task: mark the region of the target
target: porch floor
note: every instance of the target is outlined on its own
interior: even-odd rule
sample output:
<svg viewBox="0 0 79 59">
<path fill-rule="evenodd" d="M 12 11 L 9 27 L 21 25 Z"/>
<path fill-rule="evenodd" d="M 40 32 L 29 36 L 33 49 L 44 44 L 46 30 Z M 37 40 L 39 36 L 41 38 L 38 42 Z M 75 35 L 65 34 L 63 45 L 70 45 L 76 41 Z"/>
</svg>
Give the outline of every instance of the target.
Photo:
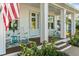
<svg viewBox="0 0 79 59">
<path fill-rule="evenodd" d="M 79 47 L 71 46 L 73 47 L 71 47 L 68 49 L 64 51 L 66 53 L 71 56 L 79 56 Z"/>
</svg>

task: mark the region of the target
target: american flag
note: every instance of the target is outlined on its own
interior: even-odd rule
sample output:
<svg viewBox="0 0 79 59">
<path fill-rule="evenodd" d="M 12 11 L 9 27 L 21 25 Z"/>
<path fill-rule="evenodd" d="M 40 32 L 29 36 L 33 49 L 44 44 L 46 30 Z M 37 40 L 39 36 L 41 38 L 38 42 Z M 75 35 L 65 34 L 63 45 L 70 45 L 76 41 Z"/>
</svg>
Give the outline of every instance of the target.
<svg viewBox="0 0 79 59">
<path fill-rule="evenodd" d="M 19 18 L 19 6 L 18 8 L 19 4 L 17 3 L 6 3 L 2 4 L 2 12 L 3 20 L 5 25 L 6 31 L 7 31 L 9 27 L 9 23 L 13 20 L 15 20 Z"/>
</svg>

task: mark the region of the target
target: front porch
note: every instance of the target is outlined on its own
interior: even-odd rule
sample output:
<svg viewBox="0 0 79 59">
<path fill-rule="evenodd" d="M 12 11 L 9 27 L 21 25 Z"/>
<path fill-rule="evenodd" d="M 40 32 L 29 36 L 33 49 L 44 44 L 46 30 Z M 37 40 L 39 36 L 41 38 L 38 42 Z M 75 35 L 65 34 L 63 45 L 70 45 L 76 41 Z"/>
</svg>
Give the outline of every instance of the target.
<svg viewBox="0 0 79 59">
<path fill-rule="evenodd" d="M 28 41 L 35 41 L 39 47 L 40 44 L 41 46 L 41 42 L 42 44 L 44 40 L 45 41 L 50 42 L 52 38 L 57 37 L 58 37 L 57 41 L 55 42 L 55 46 L 58 50 L 63 51 L 67 51 L 68 54 L 67 48 L 69 50 L 71 46 L 68 42 L 70 40 L 70 36 L 74 36 L 75 35 L 76 27 L 75 29 L 76 23 L 75 24 L 76 15 L 75 17 L 76 13 L 79 13 L 79 11 L 63 3 L 58 4 L 54 3 L 56 4 L 48 3 L 41 3 L 43 4 L 38 3 L 34 4 L 36 3 L 28 3 L 30 4 L 26 3 L 27 4 L 22 3 L 18 5 L 20 5 L 20 19 L 17 21 L 13 21 L 13 23 L 16 23 L 15 31 L 12 30 L 10 26 L 10 28 L 8 32 L 4 32 L 5 35 L 6 33 L 5 39 L 6 39 L 5 43 L 7 44 L 3 45 L 6 47 L 5 52 L 5 54 L 7 54 L 15 52 L 20 51 L 19 45 L 20 43 L 18 42 L 23 41 L 25 41 L 26 44 Z M 70 21 L 68 24 L 67 21 Z M 68 32 L 68 36 L 67 34 Z M 3 52 L 2 54 L 4 54 Z"/>
</svg>

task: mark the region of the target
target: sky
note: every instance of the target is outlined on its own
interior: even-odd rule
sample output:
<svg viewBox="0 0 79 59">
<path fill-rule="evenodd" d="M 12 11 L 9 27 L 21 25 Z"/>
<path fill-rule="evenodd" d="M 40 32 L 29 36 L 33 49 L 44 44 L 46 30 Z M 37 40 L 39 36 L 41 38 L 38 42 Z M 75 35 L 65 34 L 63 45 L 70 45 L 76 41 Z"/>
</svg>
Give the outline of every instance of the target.
<svg viewBox="0 0 79 59">
<path fill-rule="evenodd" d="M 79 9 L 79 3 L 74 3 L 72 4 L 75 8 Z"/>
</svg>

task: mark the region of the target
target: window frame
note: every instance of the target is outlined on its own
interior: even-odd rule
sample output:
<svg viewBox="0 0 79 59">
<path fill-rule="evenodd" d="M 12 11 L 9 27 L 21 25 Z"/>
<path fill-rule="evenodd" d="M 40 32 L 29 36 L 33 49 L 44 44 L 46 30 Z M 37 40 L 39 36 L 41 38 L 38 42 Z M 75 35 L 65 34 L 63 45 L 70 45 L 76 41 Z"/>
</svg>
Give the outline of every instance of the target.
<svg viewBox="0 0 79 59">
<path fill-rule="evenodd" d="M 55 22 L 54 18 L 55 20 L 54 16 L 49 15 L 48 17 L 48 22 L 50 27 L 48 29 L 54 29 L 54 20 Z M 51 28 L 52 25 L 51 24 L 53 23 L 53 28 Z M 51 22 L 49 19 L 52 18 Z"/>
</svg>

